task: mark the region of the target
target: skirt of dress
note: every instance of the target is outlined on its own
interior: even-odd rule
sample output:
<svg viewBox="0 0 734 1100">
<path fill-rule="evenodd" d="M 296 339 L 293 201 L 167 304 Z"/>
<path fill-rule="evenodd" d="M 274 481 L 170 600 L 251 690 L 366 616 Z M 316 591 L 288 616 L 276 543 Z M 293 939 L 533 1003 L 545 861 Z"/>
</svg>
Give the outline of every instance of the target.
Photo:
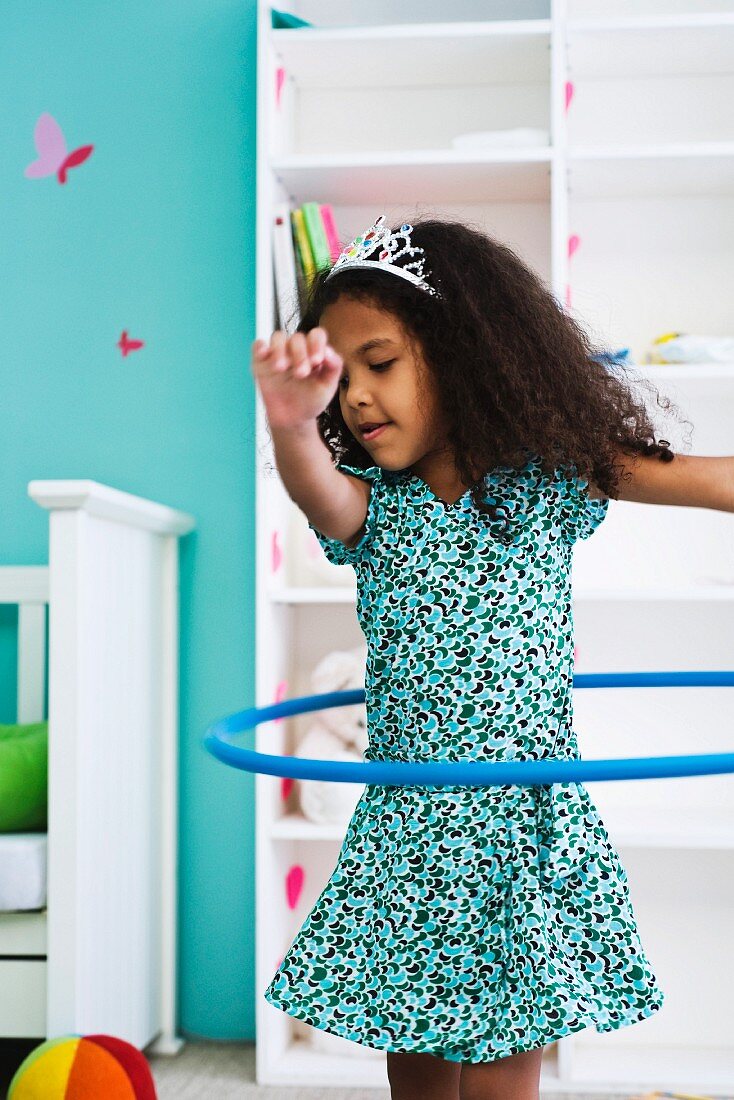
<svg viewBox="0 0 734 1100">
<path fill-rule="evenodd" d="M 624 869 L 586 788 L 577 782 L 542 786 L 440 787 L 366 786 L 348 826 L 334 871 L 265 991 L 267 1002 L 318 1028 L 369 1047 L 395 1052 L 426 1052 L 452 1062 L 487 1062 L 542 1046 L 589 1026 L 605 1032 L 649 1017 L 665 1000 L 639 938 Z"/>
</svg>

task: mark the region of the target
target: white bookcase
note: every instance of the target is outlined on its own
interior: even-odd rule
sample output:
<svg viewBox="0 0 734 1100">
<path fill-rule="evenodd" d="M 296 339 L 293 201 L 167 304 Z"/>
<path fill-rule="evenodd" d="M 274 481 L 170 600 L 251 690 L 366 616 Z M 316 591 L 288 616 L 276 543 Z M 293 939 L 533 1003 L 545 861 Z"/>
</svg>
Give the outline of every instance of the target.
<svg viewBox="0 0 734 1100">
<path fill-rule="evenodd" d="M 270 217 L 276 203 L 330 202 L 344 244 L 384 212 L 390 224 L 429 214 L 469 219 L 510 244 L 542 275 L 559 300 L 610 350 L 628 347 L 640 370 L 680 407 L 682 422 L 650 403 L 659 431 L 675 450 L 712 455 L 733 452 L 734 364 L 645 367 L 645 351 L 654 337 L 673 331 L 722 336 L 734 334 L 734 1 L 658 0 L 451 0 L 303 0 L 287 8 L 316 27 L 272 31 L 269 5 L 260 5 L 258 42 L 257 335 L 268 336 L 276 324 Z M 581 1031 L 547 1046 L 542 1069 L 543 1091 L 628 1093 L 647 1088 L 734 1093 L 734 960 L 730 945 L 734 897 L 734 778 L 702 777 L 588 784 L 627 871 L 637 924 L 667 1002 L 651 1018 L 613 1032 Z M 612 501 L 605 523 L 574 554 L 574 611 L 579 672 L 731 667 L 734 637 L 734 514 Z M 281 779 L 263 774 L 257 782 L 257 1082 L 261 1084 L 388 1087 L 384 1051 L 365 1054 L 356 1044 L 320 1033 L 319 1050 L 312 1045 L 313 1029 L 266 1003 L 262 993 L 333 870 L 346 829 L 315 826 L 294 810 L 294 792 L 283 800 Z M 257 398 L 257 704 L 310 693 L 310 673 L 326 652 L 359 645 L 353 571 L 329 565 L 277 475 L 259 394 Z M 594 758 L 730 751 L 734 694 L 725 688 L 576 691 L 575 724 L 583 757 Z M 459 133 L 513 128 L 547 131 L 548 141 L 527 147 L 473 149 L 452 144 Z M 267 753 L 294 752 L 310 716 L 266 724 L 256 732 L 256 748 Z M 304 887 L 294 911 L 286 905 L 285 876 L 294 863 L 304 866 Z M 277 69 L 285 70 L 278 100 Z"/>
</svg>

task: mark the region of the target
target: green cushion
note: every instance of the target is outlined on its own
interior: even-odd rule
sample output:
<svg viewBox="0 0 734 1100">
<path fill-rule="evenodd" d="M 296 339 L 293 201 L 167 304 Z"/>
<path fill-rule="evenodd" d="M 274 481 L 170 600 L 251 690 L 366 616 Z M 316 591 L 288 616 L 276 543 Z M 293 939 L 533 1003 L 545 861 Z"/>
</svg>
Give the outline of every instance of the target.
<svg viewBox="0 0 734 1100">
<path fill-rule="evenodd" d="M 34 724 L 18 725 L 0 725 L 0 832 L 45 831 L 47 827 L 48 753 L 48 721 Z"/>
</svg>

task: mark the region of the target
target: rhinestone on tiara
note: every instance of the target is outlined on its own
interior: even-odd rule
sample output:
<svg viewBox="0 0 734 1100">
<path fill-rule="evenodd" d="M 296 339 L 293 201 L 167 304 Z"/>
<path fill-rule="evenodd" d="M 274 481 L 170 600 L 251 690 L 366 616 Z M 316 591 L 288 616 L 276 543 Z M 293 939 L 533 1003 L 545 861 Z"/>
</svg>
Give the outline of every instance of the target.
<svg viewBox="0 0 734 1100">
<path fill-rule="evenodd" d="M 385 223 L 385 215 L 381 214 L 367 232 L 357 237 L 343 250 L 326 277 L 326 281 L 339 271 L 349 268 L 372 268 L 376 265 L 409 281 L 431 295 L 439 298 L 443 297 L 427 280 L 423 273 L 424 249 L 412 246 L 410 236 L 414 228 L 406 222 L 394 234 Z M 393 261 L 405 255 L 419 257 L 397 266 Z"/>
</svg>

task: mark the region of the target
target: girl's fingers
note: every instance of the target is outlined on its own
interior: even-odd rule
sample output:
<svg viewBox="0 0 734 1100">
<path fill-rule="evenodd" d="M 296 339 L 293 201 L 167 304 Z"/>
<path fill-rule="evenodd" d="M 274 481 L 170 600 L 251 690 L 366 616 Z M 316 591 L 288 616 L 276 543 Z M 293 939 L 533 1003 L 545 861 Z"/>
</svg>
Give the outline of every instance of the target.
<svg viewBox="0 0 734 1100">
<path fill-rule="evenodd" d="M 290 336 L 278 329 L 271 336 L 270 345 L 266 340 L 258 339 L 252 343 L 252 360 L 262 367 L 280 373 L 291 370 L 294 377 L 304 378 L 324 365 L 333 368 L 342 366 L 341 358 L 328 343 L 326 330 L 318 326 L 306 333 L 295 333 Z"/>
<path fill-rule="evenodd" d="M 290 346 L 293 365 L 293 372 L 295 377 L 302 378 L 308 375 L 311 370 L 311 364 L 306 337 L 304 333 L 296 333 L 291 338 Z"/>
<path fill-rule="evenodd" d="M 324 361 L 330 366 L 341 369 L 343 365 L 343 358 L 328 344 L 325 349 L 324 357 Z"/>
<path fill-rule="evenodd" d="M 279 331 L 275 333 L 271 339 L 271 360 L 270 365 L 273 370 L 280 372 L 287 370 L 291 363 L 290 356 L 287 347 L 287 338 L 285 333 Z"/>
<path fill-rule="evenodd" d="M 257 339 L 251 344 L 251 354 L 252 362 L 259 367 L 265 367 L 273 354 L 273 347 L 267 340 Z"/>
<path fill-rule="evenodd" d="M 308 333 L 307 342 L 307 347 L 311 362 L 313 366 L 318 366 L 323 360 L 326 343 L 326 333 L 324 329 L 319 326 L 317 326 Z"/>
</svg>

